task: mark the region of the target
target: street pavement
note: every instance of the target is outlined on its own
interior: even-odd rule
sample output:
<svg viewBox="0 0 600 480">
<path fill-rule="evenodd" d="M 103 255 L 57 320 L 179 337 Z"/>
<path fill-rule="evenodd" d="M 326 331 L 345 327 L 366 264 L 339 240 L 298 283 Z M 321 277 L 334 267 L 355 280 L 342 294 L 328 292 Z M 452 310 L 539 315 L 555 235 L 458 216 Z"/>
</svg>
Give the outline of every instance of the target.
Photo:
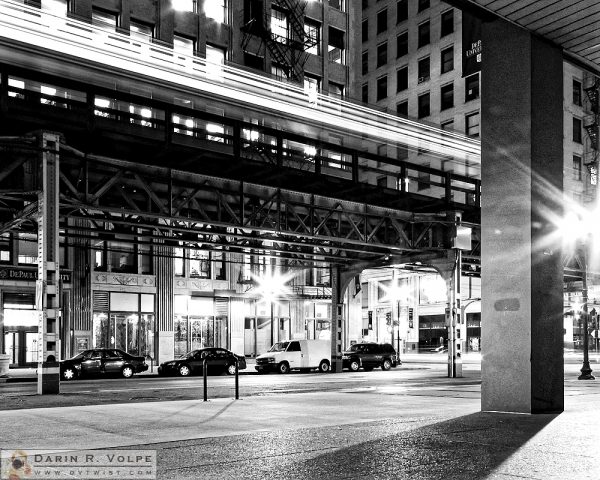
<svg viewBox="0 0 600 480">
<path fill-rule="evenodd" d="M 540 479 L 600 479 L 599 447 L 600 443 L 600 381 L 576 381 L 579 365 L 565 366 L 565 412 L 555 415 L 530 415 L 480 412 L 480 377 L 478 369 L 467 369 L 465 378 L 451 379 L 445 377 L 444 365 L 433 365 L 423 371 L 432 381 L 418 383 L 397 381 L 372 387 L 362 383 L 337 391 L 286 393 L 220 399 L 97 405 L 0 411 L 0 449 L 42 449 L 47 451 L 115 448 L 158 452 L 158 479 Z M 270 375 L 264 379 L 267 390 Z"/>
</svg>

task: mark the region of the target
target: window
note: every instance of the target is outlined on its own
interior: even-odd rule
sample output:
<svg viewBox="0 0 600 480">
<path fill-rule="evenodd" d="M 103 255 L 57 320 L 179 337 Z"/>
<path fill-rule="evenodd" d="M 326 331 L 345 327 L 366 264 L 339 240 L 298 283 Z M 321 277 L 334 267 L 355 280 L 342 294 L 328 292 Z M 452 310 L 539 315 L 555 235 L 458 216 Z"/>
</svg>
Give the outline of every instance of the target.
<svg viewBox="0 0 600 480">
<path fill-rule="evenodd" d="M 329 95 L 335 97 L 339 98 L 343 98 L 344 92 L 344 86 L 342 85 L 331 82 L 329 82 Z"/>
<path fill-rule="evenodd" d="M 451 83 L 441 87 L 441 110 L 445 110 L 454 107 L 454 98 L 453 83 Z"/>
<path fill-rule="evenodd" d="M 466 115 L 465 119 L 466 131 L 466 135 L 473 138 L 478 138 L 480 135 L 480 125 L 479 112 Z"/>
<path fill-rule="evenodd" d="M 320 23 L 313 21 L 309 19 L 305 19 L 304 28 L 305 37 L 305 41 L 307 45 L 306 52 L 312 54 L 317 55 L 321 55 L 321 27 Z"/>
<path fill-rule="evenodd" d="M 329 27 L 329 42 L 328 49 L 329 61 L 334 63 L 345 64 L 345 32 L 333 27 Z"/>
<path fill-rule="evenodd" d="M 213 0 L 209 1 L 204 1 L 204 12 L 206 17 L 212 19 L 217 22 L 222 23 L 226 23 L 226 7 L 225 0 Z"/>
<path fill-rule="evenodd" d="M 368 8 L 369 0 L 362 0 L 362 8 L 363 10 L 367 8 Z"/>
<path fill-rule="evenodd" d="M 42 8 L 49 11 L 54 15 L 63 17 L 67 17 L 68 11 L 68 0 L 43 0 L 42 4 Z"/>
<path fill-rule="evenodd" d="M 422 83 L 430 79 L 430 57 L 426 57 L 418 60 L 418 83 Z"/>
<path fill-rule="evenodd" d="M 278 80 L 287 80 L 289 77 L 289 67 L 272 62 L 271 67 L 271 74 Z"/>
<path fill-rule="evenodd" d="M 582 159 L 581 157 L 577 155 L 573 155 L 573 179 L 577 181 L 581 181 L 582 179 Z"/>
<path fill-rule="evenodd" d="M 174 35 L 173 42 L 173 47 L 174 51 L 185 55 L 194 56 L 195 47 L 194 40 L 192 39 L 177 35 Z"/>
<path fill-rule="evenodd" d="M 418 47 L 420 48 L 429 44 L 430 42 L 430 22 L 426 21 L 418 26 Z"/>
<path fill-rule="evenodd" d="M 465 101 L 470 101 L 479 98 L 479 73 L 470 76 L 465 79 Z"/>
<path fill-rule="evenodd" d="M 338 10 L 343 11 L 344 11 L 344 1 L 346 0 L 328 0 L 328 2 L 329 6 Z"/>
<path fill-rule="evenodd" d="M 225 49 L 207 44 L 206 47 L 206 63 L 207 73 L 211 74 L 214 76 L 220 76 L 225 62 L 226 55 L 226 51 Z"/>
<path fill-rule="evenodd" d="M 447 131 L 454 131 L 454 122 L 453 120 L 449 120 L 444 122 L 440 125 L 442 130 Z"/>
<path fill-rule="evenodd" d="M 18 250 L 18 263 L 27 265 L 36 264 L 37 262 L 38 249 L 37 240 L 37 234 L 25 233 L 19 233 L 18 236 L 17 248 Z"/>
<path fill-rule="evenodd" d="M 426 93 L 418 96 L 418 118 L 422 118 L 426 117 L 430 115 L 430 93 Z"/>
<path fill-rule="evenodd" d="M 260 56 L 248 52 L 244 52 L 244 65 L 259 70 L 264 71 L 264 58 Z"/>
<path fill-rule="evenodd" d="M 582 143 L 582 123 L 581 119 L 573 117 L 573 141 L 577 143 Z"/>
<path fill-rule="evenodd" d="M 179 11 L 195 12 L 196 5 L 196 1 L 194 0 L 172 0 L 171 4 L 172 4 L 173 9 Z"/>
<path fill-rule="evenodd" d="M 369 66 L 368 63 L 369 58 L 368 53 L 368 51 L 364 51 L 362 54 L 362 74 L 364 75 L 368 73 Z"/>
<path fill-rule="evenodd" d="M 408 0 L 399 0 L 397 3 L 397 23 L 400 23 L 407 20 L 408 18 Z"/>
<path fill-rule="evenodd" d="M 381 34 L 387 30 L 387 9 L 386 9 L 379 11 L 377 14 L 377 34 Z"/>
<path fill-rule="evenodd" d="M 318 98 L 318 94 L 321 89 L 321 78 L 313 76 L 305 73 L 303 82 L 304 90 L 308 97 L 310 102 L 316 102 Z"/>
<path fill-rule="evenodd" d="M 396 109 L 396 111 L 397 115 L 407 117 L 408 115 L 408 99 L 397 104 Z"/>
<path fill-rule="evenodd" d="M 408 79 L 409 77 L 408 66 L 405 66 L 397 70 L 397 92 L 400 92 L 404 90 L 408 89 Z"/>
<path fill-rule="evenodd" d="M 369 101 L 369 97 L 368 93 L 369 93 L 368 83 L 366 83 L 362 85 L 362 102 L 364 103 L 368 103 Z"/>
<path fill-rule="evenodd" d="M 284 43 L 286 43 L 289 37 L 288 22 L 288 18 L 286 13 L 278 8 L 277 9 L 274 5 L 271 9 L 271 30 L 272 34 L 277 41 Z"/>
<path fill-rule="evenodd" d="M 96 8 L 92 8 L 92 25 L 93 25 L 103 30 L 114 32 L 118 25 L 118 14 L 109 12 Z"/>
<path fill-rule="evenodd" d="M 362 23 L 362 42 L 366 42 L 368 39 L 368 20 L 364 20 Z"/>
<path fill-rule="evenodd" d="M 214 279 L 219 280 L 226 280 L 227 278 L 226 269 L 225 254 L 219 251 L 215 251 L 211 253 L 211 257 L 213 262 L 214 274 Z"/>
<path fill-rule="evenodd" d="M 7 263 L 11 262 L 11 238 L 9 233 L 4 233 L 0 235 L 0 262 Z"/>
<path fill-rule="evenodd" d="M 185 262 L 184 261 L 184 248 L 173 248 L 174 264 L 174 276 L 184 276 L 185 272 L 184 267 Z"/>
<path fill-rule="evenodd" d="M 429 8 L 430 6 L 430 0 L 418 0 L 418 12 L 421 12 Z"/>
<path fill-rule="evenodd" d="M 208 251 L 196 250 L 190 250 L 189 255 L 189 269 L 191 277 L 210 278 L 210 255 Z"/>
<path fill-rule="evenodd" d="M 397 36 L 397 58 L 399 58 L 408 54 L 408 32 L 403 32 Z"/>
<path fill-rule="evenodd" d="M 454 31 L 454 16 L 452 9 L 442 13 L 441 18 L 441 29 L 440 36 L 443 37 L 453 33 Z"/>
<path fill-rule="evenodd" d="M 377 79 L 377 101 L 381 100 L 387 97 L 387 76 L 383 76 Z"/>
<path fill-rule="evenodd" d="M 130 38 L 140 41 L 145 42 L 150 42 L 154 35 L 154 26 L 141 22 L 132 20 L 130 24 Z"/>
<path fill-rule="evenodd" d="M 255 31 L 262 26 L 264 21 L 263 8 L 264 0 L 244 0 L 244 18 L 243 22 L 245 27 Z"/>
<path fill-rule="evenodd" d="M 575 79 L 573 79 L 573 104 L 575 105 L 582 106 L 582 87 L 581 82 Z"/>
<path fill-rule="evenodd" d="M 452 46 L 445 49 L 441 51 L 441 74 L 446 73 L 452 71 L 454 67 L 454 51 Z"/>
<path fill-rule="evenodd" d="M 377 68 L 384 66 L 387 62 L 387 42 L 386 42 L 379 44 L 377 47 Z"/>
</svg>

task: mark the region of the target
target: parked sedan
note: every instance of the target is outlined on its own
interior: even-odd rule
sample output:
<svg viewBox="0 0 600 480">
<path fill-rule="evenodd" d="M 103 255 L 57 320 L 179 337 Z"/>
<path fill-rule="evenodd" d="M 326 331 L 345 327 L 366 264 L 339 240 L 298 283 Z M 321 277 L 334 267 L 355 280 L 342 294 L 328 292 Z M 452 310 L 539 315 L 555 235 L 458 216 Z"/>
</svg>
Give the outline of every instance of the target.
<svg viewBox="0 0 600 480">
<path fill-rule="evenodd" d="M 145 372 L 148 368 L 144 357 L 132 355 L 119 349 L 98 348 L 94 349 L 86 350 L 71 358 L 60 362 L 60 371 L 61 379 L 66 381 L 85 376 L 108 375 L 120 375 L 126 378 L 130 378 L 136 373 Z"/>
<path fill-rule="evenodd" d="M 238 369 L 246 369 L 246 364 L 245 357 L 239 356 L 228 350 L 221 348 L 204 348 L 189 352 L 181 357 L 161 364 L 158 369 L 159 375 L 172 375 L 187 376 L 195 374 L 203 374 L 203 367 L 204 361 L 206 361 L 208 374 L 218 374 L 227 373 L 229 376 L 235 374 L 236 364 L 236 360 L 238 363 Z"/>
</svg>

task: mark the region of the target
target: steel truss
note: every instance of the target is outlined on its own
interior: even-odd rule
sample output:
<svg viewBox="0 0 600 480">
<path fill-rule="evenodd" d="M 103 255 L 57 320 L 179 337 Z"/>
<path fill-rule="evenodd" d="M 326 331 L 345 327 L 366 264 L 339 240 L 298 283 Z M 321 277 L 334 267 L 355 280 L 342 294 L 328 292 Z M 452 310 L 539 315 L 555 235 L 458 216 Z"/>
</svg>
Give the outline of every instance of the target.
<svg viewBox="0 0 600 480">
<path fill-rule="evenodd" d="M 354 265 L 359 262 L 369 265 L 389 262 L 390 257 L 407 262 L 416 261 L 423 255 L 443 256 L 454 227 L 454 216 L 442 214 L 417 214 L 336 199 L 334 193 L 330 196 L 311 194 L 269 186 L 209 176 L 178 169 L 153 166 L 111 158 L 85 154 L 65 144 L 60 145 L 60 211 L 62 240 L 68 244 L 119 239 L 144 246 L 159 245 L 275 257 L 289 266 L 320 264 Z M 0 198 L 9 206 L 12 219 L 4 223 L 2 230 L 17 229 L 27 230 L 32 226 L 26 211 L 34 211 L 35 197 L 23 189 L 19 193 L 5 191 Z M 12 163 L 14 173 L 35 157 L 37 147 L 22 141 L 19 147 L 14 142 L 10 149 L 19 160 Z M 472 254 L 476 266 L 479 245 L 476 240 Z M 32 202 L 20 212 L 17 206 L 26 202 Z M 3 172 L 3 178 L 10 179 L 10 172 Z M 39 188 L 34 174 L 33 182 Z"/>
</svg>

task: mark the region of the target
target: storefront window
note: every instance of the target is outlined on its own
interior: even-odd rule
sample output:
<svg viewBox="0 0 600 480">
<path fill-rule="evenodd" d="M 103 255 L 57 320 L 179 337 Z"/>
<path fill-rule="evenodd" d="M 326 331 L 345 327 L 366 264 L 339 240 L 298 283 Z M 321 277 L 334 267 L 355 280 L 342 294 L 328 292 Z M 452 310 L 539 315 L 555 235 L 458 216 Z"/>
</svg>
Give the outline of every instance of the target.
<svg viewBox="0 0 600 480">
<path fill-rule="evenodd" d="M 0 262 L 7 263 L 11 262 L 11 241 L 9 233 L 5 233 L 0 236 Z"/>
<path fill-rule="evenodd" d="M 174 305 L 175 314 L 174 319 L 174 333 L 175 355 L 182 355 L 192 350 L 209 347 L 215 347 L 228 348 L 228 315 L 215 315 L 215 299 L 211 297 L 190 297 L 183 295 L 176 295 Z"/>
<path fill-rule="evenodd" d="M 93 319 L 93 347 L 118 348 L 134 355 L 149 356 L 154 359 L 154 337 L 155 329 L 154 296 L 147 294 L 135 294 L 112 292 L 110 296 L 110 312 L 94 312 Z"/>
</svg>

